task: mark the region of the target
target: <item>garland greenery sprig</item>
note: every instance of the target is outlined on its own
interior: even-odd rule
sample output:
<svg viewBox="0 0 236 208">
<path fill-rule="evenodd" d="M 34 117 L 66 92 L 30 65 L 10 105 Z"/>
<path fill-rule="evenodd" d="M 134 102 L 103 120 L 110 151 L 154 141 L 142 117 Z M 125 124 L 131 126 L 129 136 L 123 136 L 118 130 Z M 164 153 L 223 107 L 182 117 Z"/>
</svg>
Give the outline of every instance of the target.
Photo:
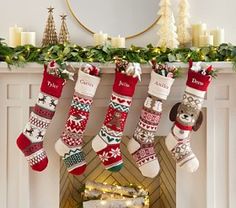
<svg viewBox="0 0 236 208">
<path fill-rule="evenodd" d="M 26 63 L 33 62 L 39 63 L 41 64 L 49 62 L 51 60 L 55 60 L 59 65 L 66 62 L 89 62 L 112 63 L 116 57 L 121 58 L 130 62 L 137 62 L 142 64 L 147 63 L 151 60 L 155 59 L 157 63 L 172 62 L 182 62 L 186 63 L 190 58 L 194 61 L 212 62 L 215 61 L 229 61 L 234 63 L 236 69 L 236 46 L 229 44 L 222 44 L 217 47 L 211 46 L 200 48 L 181 48 L 173 49 L 156 47 L 149 45 L 146 47 L 138 47 L 133 45 L 129 48 L 111 48 L 110 46 L 82 47 L 75 44 L 61 44 L 44 47 L 36 47 L 29 45 L 21 46 L 14 48 L 7 46 L 0 38 L 0 61 L 4 61 L 10 66 L 21 66 Z"/>
</svg>

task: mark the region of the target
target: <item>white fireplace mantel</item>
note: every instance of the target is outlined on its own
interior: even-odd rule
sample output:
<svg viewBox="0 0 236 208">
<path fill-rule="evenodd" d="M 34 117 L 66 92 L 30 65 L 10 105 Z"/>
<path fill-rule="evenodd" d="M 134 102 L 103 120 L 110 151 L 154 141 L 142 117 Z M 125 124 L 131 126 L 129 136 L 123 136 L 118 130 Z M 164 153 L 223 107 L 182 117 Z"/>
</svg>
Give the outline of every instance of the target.
<svg viewBox="0 0 236 208">
<path fill-rule="evenodd" d="M 49 159 L 49 167 L 42 173 L 35 173 L 30 170 L 22 154 L 16 147 L 15 141 L 28 119 L 29 113 L 29 107 L 34 105 L 36 96 L 37 96 L 42 76 L 42 66 L 37 64 L 29 64 L 22 68 L 8 70 L 6 63 L 0 63 L 0 172 L 0 208 L 59 208 L 59 199 L 60 159 L 54 150 L 54 143 L 58 139 L 63 128 L 72 96 L 74 83 L 69 80 L 63 91 L 62 98 L 59 103 L 56 114 L 50 127 L 46 135 L 45 144 Z M 232 69 L 232 64 L 228 62 L 213 62 L 213 67 L 219 70 L 219 75 L 212 83 L 208 91 L 204 105 L 204 123 L 198 132 L 192 134 L 192 145 L 193 149 L 200 161 L 200 168 L 196 173 L 192 174 L 186 173 L 177 168 L 177 187 L 176 192 L 177 208 L 236 208 L 236 167 L 235 163 L 236 153 L 236 138 L 235 134 L 236 124 L 236 74 Z M 98 131 L 101 125 L 108 102 L 114 75 L 113 64 L 95 64 L 102 68 L 102 81 L 97 92 L 86 132 L 86 135 L 95 135 Z M 147 65 L 142 65 L 143 71 L 142 82 L 138 84 L 134 97 L 125 132 L 126 135 L 132 135 L 136 124 L 133 120 L 137 121 L 147 90 L 151 68 Z M 173 104 L 181 100 L 185 84 L 186 76 L 183 74 L 182 78 L 178 78 L 173 85 L 171 93 L 164 105 L 164 111 L 160 126 L 157 134 L 163 136 L 168 134 L 171 127 L 171 123 L 168 119 L 168 113 Z M 182 63 L 174 63 L 175 65 L 184 68 L 188 66 Z"/>
<path fill-rule="evenodd" d="M 5 62 L 0 62 L 0 73 L 28 73 L 26 72 L 33 73 L 41 73 L 42 71 L 42 65 L 35 63 L 30 63 L 26 64 L 23 68 L 14 67 L 13 65 L 10 70 Z M 210 64 L 213 65 L 215 69 L 219 70 L 220 73 L 233 73 L 233 64 L 230 62 L 212 62 L 208 64 Z M 102 73 L 109 73 L 107 74 L 114 73 L 114 72 L 112 69 L 114 68 L 114 64 L 110 63 L 102 64 L 104 63 L 92 63 L 95 65 L 101 68 L 102 69 Z M 143 73 L 148 73 L 152 70 L 151 69 L 149 64 L 142 64 Z M 178 62 L 174 62 L 170 64 L 177 66 L 176 67 L 186 68 L 187 66 L 187 64 L 186 63 Z M 71 65 L 75 66 L 75 67 L 79 65 L 79 63 L 76 63 L 72 62 Z"/>
</svg>

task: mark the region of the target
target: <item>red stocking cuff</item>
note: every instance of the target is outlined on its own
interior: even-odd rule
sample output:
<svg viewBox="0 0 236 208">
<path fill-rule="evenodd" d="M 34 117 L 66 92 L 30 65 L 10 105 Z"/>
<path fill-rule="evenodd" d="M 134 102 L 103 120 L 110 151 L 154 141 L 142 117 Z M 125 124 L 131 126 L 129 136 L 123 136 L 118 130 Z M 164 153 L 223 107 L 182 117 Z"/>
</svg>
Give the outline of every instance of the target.
<svg viewBox="0 0 236 208">
<path fill-rule="evenodd" d="M 65 80 L 63 79 L 52 75 L 47 72 L 46 67 L 44 70 L 43 79 L 41 85 L 41 91 L 49 95 L 51 95 L 58 98 L 62 95 L 61 94 L 64 84 Z"/>
<path fill-rule="evenodd" d="M 119 72 L 116 72 L 115 75 L 115 81 L 113 87 L 113 91 L 121 95 L 132 97 L 134 93 L 136 84 L 137 84 L 138 79 L 136 76 L 135 78 Z"/>
<path fill-rule="evenodd" d="M 189 69 L 188 74 L 188 78 L 186 84 L 188 86 L 197 90 L 206 91 L 207 91 L 208 85 L 210 84 L 212 77 L 208 75 L 204 75 L 193 71 Z"/>
</svg>

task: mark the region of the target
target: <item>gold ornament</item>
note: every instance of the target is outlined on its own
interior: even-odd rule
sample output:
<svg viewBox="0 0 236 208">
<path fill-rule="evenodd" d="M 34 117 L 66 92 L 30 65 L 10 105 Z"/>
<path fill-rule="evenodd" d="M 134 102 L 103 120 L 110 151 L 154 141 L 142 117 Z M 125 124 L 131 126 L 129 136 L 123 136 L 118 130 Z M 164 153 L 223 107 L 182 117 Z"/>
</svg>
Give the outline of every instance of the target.
<svg viewBox="0 0 236 208">
<path fill-rule="evenodd" d="M 69 43 L 70 42 L 70 38 L 69 33 L 66 22 L 66 19 L 67 15 L 66 15 L 62 14 L 64 15 L 60 15 L 61 17 L 61 22 L 62 20 L 61 25 L 59 36 L 59 43 L 61 44 L 65 43 Z"/>
<path fill-rule="evenodd" d="M 55 23 L 53 17 L 53 12 L 54 8 L 50 6 L 50 7 L 46 9 L 48 9 L 48 13 L 49 13 L 46 25 L 43 36 L 42 45 L 43 46 L 53 45 L 58 44 L 58 42 L 56 30 Z"/>
</svg>

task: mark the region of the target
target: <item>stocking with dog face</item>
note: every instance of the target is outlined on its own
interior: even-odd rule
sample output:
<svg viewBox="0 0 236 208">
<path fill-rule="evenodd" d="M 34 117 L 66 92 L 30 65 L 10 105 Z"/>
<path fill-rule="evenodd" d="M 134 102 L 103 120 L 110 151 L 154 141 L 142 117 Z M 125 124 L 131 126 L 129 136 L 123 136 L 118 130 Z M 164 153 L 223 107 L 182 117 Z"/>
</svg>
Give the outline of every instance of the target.
<svg viewBox="0 0 236 208">
<path fill-rule="evenodd" d="M 192 130 L 197 131 L 200 127 L 203 120 L 203 116 L 201 111 L 202 105 L 204 101 L 205 94 L 210 83 L 212 79 L 212 66 L 204 67 L 199 64 L 194 65 L 191 61 L 189 65 L 188 78 L 186 84 L 187 85 L 184 93 L 182 102 L 175 104 L 172 108 L 169 116 L 170 120 L 174 122 L 174 124 L 170 133 L 166 138 L 165 142 L 168 149 L 171 153 L 173 157 L 176 161 L 178 165 L 189 172 L 195 172 L 199 166 L 199 162 L 192 150 L 190 144 L 190 134 Z"/>
</svg>

